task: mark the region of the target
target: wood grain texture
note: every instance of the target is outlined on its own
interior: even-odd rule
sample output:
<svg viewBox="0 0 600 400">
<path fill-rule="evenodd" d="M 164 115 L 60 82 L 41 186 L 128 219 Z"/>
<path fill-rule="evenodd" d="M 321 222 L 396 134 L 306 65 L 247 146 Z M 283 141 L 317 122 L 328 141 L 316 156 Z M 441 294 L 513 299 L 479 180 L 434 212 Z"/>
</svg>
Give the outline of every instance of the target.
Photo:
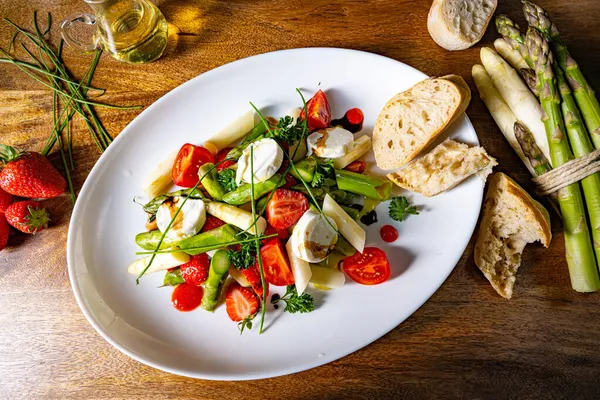
<svg viewBox="0 0 600 400">
<path fill-rule="evenodd" d="M 105 342 L 84 319 L 72 295 L 66 270 L 65 247 L 71 207 L 66 196 L 46 202 L 55 219 L 52 228 L 33 237 L 14 236 L 12 246 L 0 253 L 0 399 L 62 399 L 263 398 L 267 399 L 382 398 L 555 399 L 600 398 L 600 295 L 581 295 L 570 289 L 559 222 L 554 224 L 555 237 L 548 251 L 537 245 L 527 247 L 512 301 L 506 301 L 496 294 L 473 263 L 472 242 L 449 278 L 424 306 L 399 327 L 371 345 L 329 365 L 290 376 L 253 382 L 208 382 L 169 375 L 129 359 Z M 325 1 L 256 0 L 204 1 L 161 0 L 157 3 L 177 33 L 166 56 L 151 65 L 133 66 L 119 63 L 104 54 L 94 79 L 95 85 L 108 89 L 105 99 L 110 103 L 148 105 L 174 87 L 210 69 L 247 56 L 280 49 L 311 46 L 343 47 L 370 51 L 408 63 L 430 75 L 458 74 L 465 77 L 475 93 L 468 113 L 486 150 L 500 161 L 500 169 L 530 189 L 527 173 L 500 133 L 477 95 L 469 72 L 478 59 L 479 47 L 491 44 L 496 35 L 490 28 L 479 45 L 462 52 L 448 52 L 436 46 L 427 33 L 426 19 L 430 1 L 419 0 Z M 51 130 L 51 94 L 10 65 L 0 65 L 0 141 L 38 151 Z M 596 0 L 539 0 L 552 15 L 593 86 L 600 89 L 600 34 L 597 23 L 600 18 L 600 3 Z M 0 14 L 20 24 L 30 24 L 32 10 L 52 11 L 56 21 L 87 8 L 83 2 L 74 0 L 0 0 Z M 79 189 L 99 155 L 80 121 L 75 126 L 76 185 Z M 100 110 L 101 119 L 113 135 L 117 135 L 139 112 Z M 77 76 L 81 76 L 91 59 L 67 49 L 65 58 Z M 498 9 L 524 23 L 518 0 L 502 1 Z M 5 24 L 0 24 L 0 40 L 5 47 L 13 31 Z"/>
</svg>

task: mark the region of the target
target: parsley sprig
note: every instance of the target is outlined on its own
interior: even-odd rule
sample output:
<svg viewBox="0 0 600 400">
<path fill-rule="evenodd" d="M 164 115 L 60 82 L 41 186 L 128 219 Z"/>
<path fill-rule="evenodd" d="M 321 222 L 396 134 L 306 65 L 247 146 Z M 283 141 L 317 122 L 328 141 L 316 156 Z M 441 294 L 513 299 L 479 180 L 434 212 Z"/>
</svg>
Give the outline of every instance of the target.
<svg viewBox="0 0 600 400">
<path fill-rule="evenodd" d="M 218 173 L 218 181 L 224 189 L 230 192 L 236 190 L 238 186 L 237 185 L 235 179 L 236 173 L 233 169 L 225 168 Z"/>
<path fill-rule="evenodd" d="M 333 159 L 323 159 L 317 158 L 317 162 L 313 178 L 311 182 L 311 186 L 315 188 L 320 187 L 325 183 L 325 179 L 333 176 L 334 170 Z"/>
<path fill-rule="evenodd" d="M 304 293 L 299 296 L 297 292 L 295 284 L 287 286 L 285 295 L 281 297 L 275 297 L 271 302 L 272 304 L 276 304 L 282 301 L 286 303 L 284 310 L 285 312 L 294 313 L 300 312 L 301 313 L 306 313 L 314 311 L 314 301 L 311 295 Z"/>
<path fill-rule="evenodd" d="M 227 254 L 231 263 L 236 269 L 241 270 L 247 269 L 252 266 L 255 262 L 256 252 L 255 245 L 253 241 L 249 241 L 245 243 L 242 243 L 240 249 L 236 251 L 236 250 L 231 249 L 227 251 Z"/>
<path fill-rule="evenodd" d="M 266 136 L 276 139 L 282 143 L 287 143 L 290 147 L 303 138 L 304 132 L 304 128 L 303 124 L 298 123 L 298 121 L 294 121 L 294 118 L 290 116 L 286 116 L 279 119 L 277 126 L 273 129 L 269 130 Z"/>
<path fill-rule="evenodd" d="M 391 218 L 397 221 L 403 221 L 407 218 L 409 214 L 415 215 L 419 215 L 419 212 L 415 206 L 411 206 L 408 200 L 403 196 L 393 197 L 389 207 L 389 214 Z"/>
</svg>

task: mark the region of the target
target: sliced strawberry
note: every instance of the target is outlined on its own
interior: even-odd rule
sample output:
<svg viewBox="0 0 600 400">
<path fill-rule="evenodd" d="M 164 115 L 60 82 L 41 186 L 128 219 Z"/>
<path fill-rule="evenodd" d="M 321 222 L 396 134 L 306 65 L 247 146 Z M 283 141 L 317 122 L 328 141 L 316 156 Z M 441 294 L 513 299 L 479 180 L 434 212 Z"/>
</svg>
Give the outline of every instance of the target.
<svg viewBox="0 0 600 400">
<path fill-rule="evenodd" d="M 239 322 L 253 318 L 257 314 L 259 307 L 259 302 L 257 298 L 250 288 L 242 287 L 236 282 L 232 282 L 227 289 L 225 302 L 226 304 L 226 311 L 231 320 L 235 322 Z"/>
<path fill-rule="evenodd" d="M 210 265 L 209 256 L 205 253 L 197 255 L 191 256 L 190 261 L 180 266 L 181 275 L 184 280 L 188 283 L 197 286 L 199 286 L 205 282 L 208 277 Z"/>
<path fill-rule="evenodd" d="M 266 211 L 267 220 L 275 229 L 286 229 L 297 223 L 301 216 L 309 209 L 309 204 L 305 195 L 299 192 L 286 189 L 277 189 L 271 200 L 268 203 Z"/>
<path fill-rule="evenodd" d="M 227 157 L 227 156 L 232 149 L 230 146 L 219 151 L 215 156 L 215 162 L 217 171 L 220 171 L 231 166 L 235 164 L 235 162 L 230 160 L 224 161 Z"/>
<path fill-rule="evenodd" d="M 33 234 L 42 230 L 48 227 L 48 223 L 50 219 L 47 211 L 39 202 L 29 200 L 17 202 L 12 204 L 6 209 L 5 214 L 6 219 L 11 226 L 25 233 Z"/>
<path fill-rule="evenodd" d="M 9 207 L 13 200 L 13 195 L 5 191 L 1 188 L 0 189 L 0 213 L 4 213 L 8 207 Z"/>
<path fill-rule="evenodd" d="M 262 283 L 260 276 L 260 272 L 258 262 L 255 263 L 255 264 L 246 269 L 240 270 L 248 282 L 251 284 L 252 288 L 261 300 L 263 296 Z M 266 297 L 269 293 L 269 287 L 267 282 L 265 282 L 266 286 Z"/>
<path fill-rule="evenodd" d="M 2 250 L 7 246 L 9 238 L 10 230 L 10 226 L 7 221 L 4 215 L 0 215 L 0 251 Z"/>
<path fill-rule="evenodd" d="M 215 217 L 210 215 L 207 215 L 206 221 L 201 230 L 201 232 L 204 232 L 212 230 L 217 228 L 225 224 L 225 222 L 224 222 L 218 218 Z"/>
<path fill-rule="evenodd" d="M 267 225 L 267 227 L 264 233 L 264 235 L 270 235 L 275 234 L 279 235 L 277 237 L 282 240 L 286 240 L 289 236 L 289 231 L 286 229 L 276 229 L 270 225 Z M 263 239 L 262 242 L 265 243 L 270 239 Z"/>
</svg>

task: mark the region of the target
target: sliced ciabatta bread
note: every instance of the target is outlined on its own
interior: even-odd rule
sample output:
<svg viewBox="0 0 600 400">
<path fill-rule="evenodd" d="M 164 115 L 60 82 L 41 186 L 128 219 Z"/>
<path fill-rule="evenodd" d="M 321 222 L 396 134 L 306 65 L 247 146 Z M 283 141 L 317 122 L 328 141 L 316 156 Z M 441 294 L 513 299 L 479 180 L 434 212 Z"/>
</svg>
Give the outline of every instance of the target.
<svg viewBox="0 0 600 400">
<path fill-rule="evenodd" d="M 440 134 L 466 110 L 471 98 L 470 90 L 462 78 L 452 75 L 441 78 L 430 78 L 420 82 L 411 88 L 396 95 L 387 102 L 377 119 L 373 132 L 373 148 L 377 164 L 382 169 L 387 170 L 400 167 L 408 163 L 437 138 Z"/>
<path fill-rule="evenodd" d="M 515 182 L 502 173 L 497 173 L 492 176 L 484 203 L 483 214 L 475 247 L 475 263 L 490 282 L 493 287 L 503 298 L 511 299 L 516 273 L 521 263 L 521 256 L 526 244 L 540 241 L 545 247 L 549 246 L 551 240 L 550 217 L 546 209 Z"/>
<path fill-rule="evenodd" d="M 448 50 L 462 50 L 470 47 L 481 40 L 497 6 L 497 0 L 434 0 L 429 12 L 427 25 L 429 33 L 435 42 L 440 46 Z"/>
<path fill-rule="evenodd" d="M 400 170 L 396 172 L 388 174 L 388 178 L 402 188 L 431 197 L 450 189 L 477 172 L 485 180 L 497 163 L 495 159 L 489 156 L 483 148 L 478 146 L 473 147 L 448 139 L 436 147 L 429 153 Z"/>
</svg>

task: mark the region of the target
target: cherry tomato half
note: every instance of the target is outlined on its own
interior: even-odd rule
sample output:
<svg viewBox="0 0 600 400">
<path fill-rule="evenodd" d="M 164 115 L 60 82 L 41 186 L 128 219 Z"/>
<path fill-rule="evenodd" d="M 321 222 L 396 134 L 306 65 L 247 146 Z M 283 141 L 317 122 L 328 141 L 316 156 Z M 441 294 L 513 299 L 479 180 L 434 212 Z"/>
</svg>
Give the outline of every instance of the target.
<svg viewBox="0 0 600 400">
<path fill-rule="evenodd" d="M 309 130 L 315 130 L 329 127 L 331 124 L 331 109 L 325 93 L 320 89 L 306 104 L 306 109 L 308 116 L 308 120 Z M 305 119 L 305 114 L 303 109 L 300 116 L 301 121 Z"/>
<path fill-rule="evenodd" d="M 198 173 L 199 167 L 208 162 L 214 163 L 214 157 L 207 149 L 187 143 L 182 146 L 178 153 L 172 169 L 172 178 L 174 183 L 179 186 L 189 188 L 195 186 L 199 179 Z"/>
<path fill-rule="evenodd" d="M 381 227 L 380 231 L 380 235 L 382 239 L 386 242 L 393 242 L 397 240 L 399 235 L 397 229 L 391 225 L 385 225 Z"/>
<path fill-rule="evenodd" d="M 348 257 L 343 260 L 343 267 L 344 271 L 351 279 L 357 283 L 365 285 L 376 285 L 384 282 L 390 277 L 390 265 L 387 259 L 385 252 L 380 249 L 373 247 L 365 247 L 363 253 L 356 252 L 353 256 Z"/>
<path fill-rule="evenodd" d="M 366 163 L 363 161 L 358 160 L 351 163 L 344 168 L 346 170 L 357 173 L 362 173 L 365 171 L 366 167 Z"/>
<path fill-rule="evenodd" d="M 281 242 L 278 238 L 271 238 L 262 247 L 260 251 L 262 259 L 263 269 L 266 281 L 276 286 L 287 286 L 295 283 L 295 282 L 288 258 L 285 250 Z"/>
</svg>

